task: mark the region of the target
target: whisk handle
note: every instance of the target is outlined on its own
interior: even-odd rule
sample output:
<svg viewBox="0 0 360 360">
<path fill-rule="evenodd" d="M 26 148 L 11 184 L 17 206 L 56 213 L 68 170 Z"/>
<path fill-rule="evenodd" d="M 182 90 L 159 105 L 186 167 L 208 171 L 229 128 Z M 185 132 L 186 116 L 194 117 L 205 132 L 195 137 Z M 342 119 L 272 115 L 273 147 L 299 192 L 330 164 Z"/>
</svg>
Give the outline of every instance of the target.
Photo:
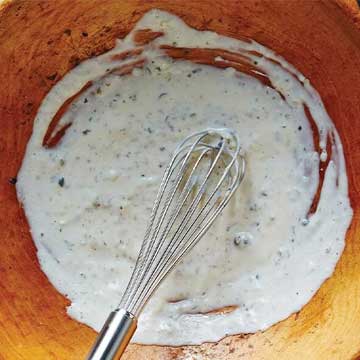
<svg viewBox="0 0 360 360">
<path fill-rule="evenodd" d="M 125 350 L 137 327 L 137 320 L 135 316 L 126 310 L 118 309 L 112 312 L 111 312 L 102 329 L 98 336 L 94 345 L 87 357 L 86 360 L 118 360 Z"/>
</svg>

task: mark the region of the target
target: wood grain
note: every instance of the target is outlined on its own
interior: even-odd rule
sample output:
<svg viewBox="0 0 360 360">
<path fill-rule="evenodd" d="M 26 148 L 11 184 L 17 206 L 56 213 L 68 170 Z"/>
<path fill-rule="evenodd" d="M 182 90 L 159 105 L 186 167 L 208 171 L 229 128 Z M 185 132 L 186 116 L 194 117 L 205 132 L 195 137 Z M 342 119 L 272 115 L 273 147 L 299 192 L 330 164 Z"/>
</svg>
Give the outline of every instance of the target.
<svg viewBox="0 0 360 360">
<path fill-rule="evenodd" d="M 94 331 L 68 318 L 65 311 L 68 301 L 54 289 L 40 270 L 24 213 L 17 203 L 14 185 L 7 180 L 17 174 L 32 127 L 32 122 L 43 97 L 64 74 L 82 60 L 100 53 L 112 47 L 116 37 L 123 37 L 144 12 L 153 7 L 161 8 L 178 14 L 190 25 L 199 29 L 210 29 L 229 36 L 253 38 L 278 52 L 307 76 L 319 91 L 331 116 L 334 120 L 342 138 L 346 155 L 352 205 L 355 211 L 354 219 L 347 236 L 346 248 L 333 276 L 324 284 L 310 303 L 297 314 L 261 333 L 228 337 L 218 343 L 189 348 L 177 348 L 131 345 L 125 358 L 129 360 L 167 360 L 182 359 L 188 353 L 188 359 L 218 360 L 253 359 L 316 359 L 346 360 L 360 359 L 360 211 L 359 206 L 360 170 L 360 14 L 356 1 L 341 0 L 265 0 L 261 1 L 163 0 L 140 1 L 134 0 L 14 0 L 4 2 L 0 11 L 0 289 L 0 360 L 44 359 L 49 360 L 77 360 L 83 358 L 96 335 Z"/>
</svg>

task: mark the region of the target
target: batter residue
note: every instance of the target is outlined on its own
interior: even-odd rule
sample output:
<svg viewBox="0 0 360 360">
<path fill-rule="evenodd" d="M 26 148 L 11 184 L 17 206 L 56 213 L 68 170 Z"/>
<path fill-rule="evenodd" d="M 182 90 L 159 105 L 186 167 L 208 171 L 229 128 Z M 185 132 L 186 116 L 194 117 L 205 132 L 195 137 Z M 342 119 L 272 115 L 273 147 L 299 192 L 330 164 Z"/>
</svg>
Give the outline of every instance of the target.
<svg viewBox="0 0 360 360">
<path fill-rule="evenodd" d="M 17 183 L 18 196 L 26 212 L 42 269 L 57 289 L 71 300 L 69 315 L 99 331 L 109 312 L 116 307 L 132 270 L 164 167 L 177 143 L 192 132 L 210 127 L 229 127 L 238 131 L 247 160 L 246 177 L 235 198 L 208 234 L 167 279 L 144 310 L 135 337 L 136 342 L 176 345 L 218 340 L 226 335 L 259 331 L 285 318 L 308 302 L 323 282 L 331 275 L 344 247 L 345 234 L 353 215 L 348 198 L 347 179 L 341 142 L 318 94 L 304 77 L 286 61 L 258 43 L 239 41 L 210 32 L 200 32 L 186 26 L 178 17 L 154 9 L 145 15 L 130 34 L 108 53 L 84 62 L 67 74 L 48 94 L 38 112 Z M 64 102 L 75 94 L 74 98 L 64 108 Z M 313 201 L 318 189 L 320 201 Z M 308 117 L 310 113 L 315 139 Z"/>
</svg>

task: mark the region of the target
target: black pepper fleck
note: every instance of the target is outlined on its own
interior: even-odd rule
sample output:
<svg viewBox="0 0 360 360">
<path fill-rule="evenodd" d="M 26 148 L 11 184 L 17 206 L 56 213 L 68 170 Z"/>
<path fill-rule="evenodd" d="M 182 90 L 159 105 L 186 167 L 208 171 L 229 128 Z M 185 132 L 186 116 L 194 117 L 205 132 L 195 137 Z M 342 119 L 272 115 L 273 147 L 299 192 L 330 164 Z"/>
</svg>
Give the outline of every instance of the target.
<svg viewBox="0 0 360 360">
<path fill-rule="evenodd" d="M 191 73 L 195 74 L 203 70 L 200 68 L 198 68 L 191 71 L 193 72 Z"/>
<path fill-rule="evenodd" d="M 62 177 L 58 180 L 58 184 L 60 187 L 64 187 L 65 181 L 64 177 Z"/>
<path fill-rule="evenodd" d="M 54 73 L 54 74 L 47 76 L 47 79 L 52 81 L 56 79 L 57 75 L 57 73 Z"/>
<path fill-rule="evenodd" d="M 12 178 L 8 178 L 10 179 L 8 180 L 10 184 L 15 185 L 17 182 L 17 178 L 15 177 L 10 177 Z"/>
</svg>

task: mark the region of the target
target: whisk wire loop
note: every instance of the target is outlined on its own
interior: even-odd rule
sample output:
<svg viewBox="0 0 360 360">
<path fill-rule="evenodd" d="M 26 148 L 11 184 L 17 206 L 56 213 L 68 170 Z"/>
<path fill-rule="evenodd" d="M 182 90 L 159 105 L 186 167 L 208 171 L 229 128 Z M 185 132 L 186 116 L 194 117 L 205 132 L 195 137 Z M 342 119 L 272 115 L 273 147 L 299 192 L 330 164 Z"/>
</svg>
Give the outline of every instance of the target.
<svg viewBox="0 0 360 360">
<path fill-rule="evenodd" d="M 155 255 L 152 251 L 156 241 L 148 241 L 151 239 L 156 239 L 158 233 L 165 218 L 165 215 L 185 172 L 183 168 L 187 165 L 187 161 L 191 155 L 192 151 L 206 134 L 205 130 L 204 132 L 197 134 L 199 139 L 189 146 L 189 151 L 183 155 L 183 145 L 190 137 L 184 140 L 177 148 L 165 171 L 151 214 L 150 219 L 138 257 L 130 280 L 121 302 L 122 307 L 126 308 L 130 307 L 129 301 L 131 303 L 130 295 L 134 290 L 135 285 L 144 279 L 145 275 L 144 268 L 150 255 Z M 162 209 L 159 218 L 160 220 L 155 228 L 155 232 L 151 238 L 151 233 L 154 228 L 154 224 L 160 204 L 165 193 L 165 188 L 169 182 L 170 179 L 181 161 L 182 161 L 181 167 L 175 182 L 172 187 L 172 191 L 168 193 L 168 196 Z M 157 243 L 160 244 L 159 240 Z"/>
<path fill-rule="evenodd" d="M 245 170 L 245 160 L 239 155 L 240 147 L 237 135 L 233 132 L 227 129 L 214 130 L 210 129 L 192 135 L 185 139 L 177 148 L 165 172 L 153 207 L 151 216 L 133 273 L 119 306 L 129 311 L 137 316 L 164 278 L 180 260 L 196 243 L 211 225 L 227 203 L 241 181 Z"/>
</svg>

